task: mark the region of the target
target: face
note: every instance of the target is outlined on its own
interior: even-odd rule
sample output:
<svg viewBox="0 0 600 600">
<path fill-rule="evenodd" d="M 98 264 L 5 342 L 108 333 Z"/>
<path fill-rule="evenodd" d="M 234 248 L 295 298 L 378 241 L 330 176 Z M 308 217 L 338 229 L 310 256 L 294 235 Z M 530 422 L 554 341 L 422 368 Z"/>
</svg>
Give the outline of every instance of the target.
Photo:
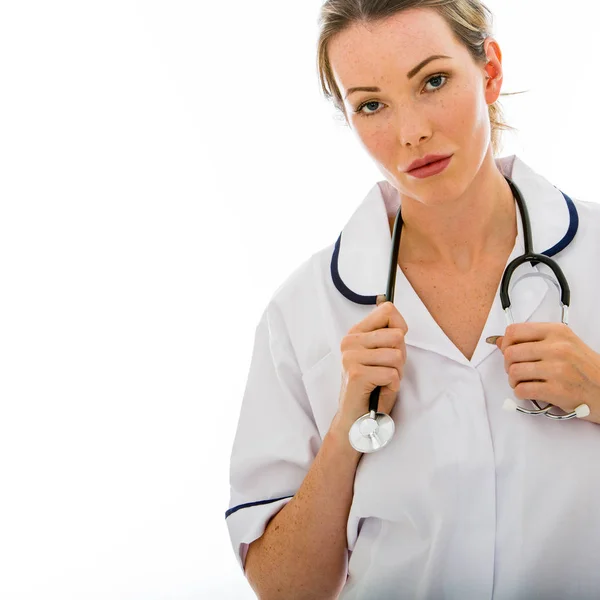
<svg viewBox="0 0 600 600">
<path fill-rule="evenodd" d="M 454 38 L 451 30 L 442 17 L 431 8 L 406 10 L 378 23 L 356 24 L 332 38 L 329 47 L 329 57 L 333 73 L 344 102 L 344 108 L 348 123 L 387 180 L 403 195 L 431 205 L 462 194 L 485 164 L 493 164 L 488 106 L 499 97 L 502 80 L 501 54 L 497 43 L 490 37 L 484 42 L 489 64 L 479 64 L 474 61 L 466 48 Z M 431 154 L 453 156 L 445 170 L 436 175 L 420 179 L 406 172 L 413 161 Z M 432 60 L 409 78 L 408 74 L 432 54 L 450 57 Z M 356 87 L 378 87 L 380 91 L 350 90 Z"/>
</svg>

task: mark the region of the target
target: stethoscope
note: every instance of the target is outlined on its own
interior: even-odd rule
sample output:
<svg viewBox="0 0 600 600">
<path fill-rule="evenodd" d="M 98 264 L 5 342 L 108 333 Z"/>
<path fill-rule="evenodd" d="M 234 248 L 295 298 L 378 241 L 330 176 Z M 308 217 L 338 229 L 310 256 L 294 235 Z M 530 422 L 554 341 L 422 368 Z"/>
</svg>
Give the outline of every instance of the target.
<svg viewBox="0 0 600 600">
<path fill-rule="evenodd" d="M 509 287 L 511 278 L 516 269 L 522 264 L 529 261 L 533 267 L 541 262 L 550 268 L 559 283 L 545 273 L 530 273 L 523 276 L 518 281 L 526 277 L 534 276 L 543 277 L 553 283 L 559 291 L 562 311 L 562 323 L 568 326 L 568 311 L 570 303 L 570 290 L 563 272 L 557 263 L 545 254 L 537 254 L 532 251 L 533 244 L 529 214 L 521 192 L 511 179 L 504 175 L 517 202 L 521 215 L 525 245 L 525 253 L 511 261 L 503 273 L 500 289 L 500 298 L 507 322 L 507 326 L 514 323 L 509 294 Z M 349 439 L 353 448 L 363 453 L 372 453 L 385 447 L 393 437 L 395 430 L 394 421 L 389 415 L 378 411 L 380 387 L 376 387 L 370 394 L 369 403 L 369 412 L 357 419 L 353 424 L 349 432 Z M 591 413 L 588 404 L 582 404 L 570 413 L 560 414 L 550 412 L 555 406 L 550 404 L 542 408 L 536 400 L 529 399 L 537 408 L 529 410 L 517 404 L 514 400 L 507 398 L 502 408 L 511 411 L 516 411 L 531 415 L 543 414 L 547 417 L 556 420 L 563 420 L 586 417 Z M 385 301 L 394 302 L 394 297 L 402 223 L 401 205 L 397 212 L 392 235 L 392 248 Z"/>
</svg>

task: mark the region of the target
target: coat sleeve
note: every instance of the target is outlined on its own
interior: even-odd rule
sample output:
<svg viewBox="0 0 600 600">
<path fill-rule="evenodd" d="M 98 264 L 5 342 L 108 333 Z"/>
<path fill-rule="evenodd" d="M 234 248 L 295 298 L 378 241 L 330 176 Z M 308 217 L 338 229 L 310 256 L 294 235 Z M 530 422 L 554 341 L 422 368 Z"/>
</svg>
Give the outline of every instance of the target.
<svg viewBox="0 0 600 600">
<path fill-rule="evenodd" d="M 256 328 L 252 357 L 230 460 L 230 506 L 225 515 L 231 542 L 239 564 L 243 572 L 249 544 L 263 534 L 270 519 L 289 502 L 301 485 L 322 443 L 302 380 L 301 374 L 283 317 L 278 307 L 272 301 L 263 313 Z"/>
</svg>

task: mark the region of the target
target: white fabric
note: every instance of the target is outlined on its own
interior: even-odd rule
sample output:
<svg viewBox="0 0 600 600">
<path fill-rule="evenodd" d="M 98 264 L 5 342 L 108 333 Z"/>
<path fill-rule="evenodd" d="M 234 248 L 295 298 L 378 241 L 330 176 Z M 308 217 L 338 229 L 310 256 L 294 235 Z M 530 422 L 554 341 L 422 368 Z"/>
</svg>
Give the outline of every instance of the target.
<svg viewBox="0 0 600 600">
<path fill-rule="evenodd" d="M 513 600 L 598 598 L 600 591 L 600 425 L 576 419 L 560 421 L 503 410 L 504 399 L 513 397 L 501 352 L 484 338 L 505 333 L 506 320 L 497 294 L 471 361 L 466 359 L 435 322 L 398 267 L 395 303 L 408 325 L 406 362 L 398 400 L 392 413 L 397 433 L 385 450 L 363 456 L 356 473 L 353 501 L 347 525 L 348 580 L 339 599 Z M 227 519 L 231 540 L 242 569 L 248 544 L 262 535 L 269 519 L 281 509 L 300 486 L 337 409 L 341 378 L 340 342 L 350 328 L 376 308 L 352 303 L 335 289 L 330 272 L 333 242 L 297 268 L 274 294 L 258 324 L 252 360 L 231 458 L 231 507 L 278 498 L 277 502 L 237 509 Z M 343 229 L 338 273 L 352 291 L 365 295 L 385 294 L 391 242 L 386 207 L 399 202 L 394 188 L 384 181 L 374 186 Z M 600 205 L 573 199 L 579 215 L 578 235 L 556 258 L 571 287 L 570 327 L 587 345 L 600 352 L 600 321 L 596 318 L 600 284 Z M 569 226 L 569 212 L 562 193 L 517 157 L 497 158 L 497 164 L 519 187 L 530 211 L 534 251 L 543 252 L 562 240 Z M 511 297 L 515 321 L 560 321 L 559 295 L 553 285 L 541 278 L 527 278 L 512 289 Z M 507 264 L 524 250 L 521 220 L 517 209 L 518 237 Z M 515 271 L 514 281 L 527 272 L 551 272 L 542 264 L 532 267 L 528 262 Z"/>
</svg>

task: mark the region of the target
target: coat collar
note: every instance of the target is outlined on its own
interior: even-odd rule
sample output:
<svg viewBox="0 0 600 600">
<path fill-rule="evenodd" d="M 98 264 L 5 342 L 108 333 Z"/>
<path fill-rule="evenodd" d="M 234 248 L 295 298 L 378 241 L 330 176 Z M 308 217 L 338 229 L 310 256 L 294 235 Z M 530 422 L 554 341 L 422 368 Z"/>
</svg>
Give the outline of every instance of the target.
<svg viewBox="0 0 600 600">
<path fill-rule="evenodd" d="M 346 297 L 367 296 L 373 297 L 385 293 L 392 241 L 388 221 L 388 210 L 395 212 L 400 204 L 398 192 L 386 181 L 381 181 L 374 186 L 353 214 L 342 231 L 332 258 L 331 272 L 336 286 Z M 573 202 L 545 178 L 535 172 L 515 155 L 496 159 L 497 167 L 516 184 L 523 196 L 530 215 L 534 252 L 554 254 L 563 249 L 573 238 L 577 229 L 577 214 Z M 502 335 L 506 328 L 505 314 L 502 309 L 498 291 L 472 360 L 468 361 L 437 324 L 408 281 L 401 269 L 397 267 L 395 303 L 408 324 L 409 330 L 405 338 L 406 344 L 435 352 L 455 361 L 476 366 L 497 348 L 484 342 L 489 335 Z M 544 265 L 532 267 L 529 262 L 517 268 L 511 281 L 511 293 L 512 309 L 515 322 L 527 321 L 541 303 L 552 284 L 540 277 L 531 278 L 513 288 L 518 279 L 527 273 L 548 272 Z M 517 208 L 517 240 L 507 263 L 524 253 L 524 238 L 520 214 Z"/>
</svg>

